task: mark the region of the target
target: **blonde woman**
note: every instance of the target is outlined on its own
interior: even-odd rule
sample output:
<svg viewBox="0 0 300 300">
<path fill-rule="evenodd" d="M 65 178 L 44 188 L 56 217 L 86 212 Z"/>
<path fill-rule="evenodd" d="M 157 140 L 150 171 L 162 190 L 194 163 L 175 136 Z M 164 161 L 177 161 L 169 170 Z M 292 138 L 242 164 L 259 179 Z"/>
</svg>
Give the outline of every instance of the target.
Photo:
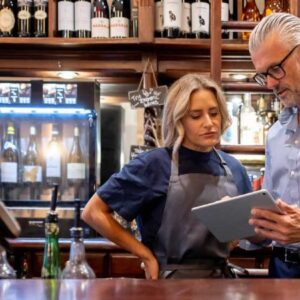
<svg viewBox="0 0 300 300">
<path fill-rule="evenodd" d="M 176 81 L 170 89 L 165 103 L 163 119 L 163 129 L 164 146 L 142 154 L 125 166 L 119 173 L 112 176 L 104 185 L 100 187 L 84 208 L 82 218 L 87 223 L 100 233 L 121 247 L 141 258 L 144 266 L 146 277 L 150 279 L 165 278 L 202 278 L 209 277 L 220 278 L 228 276 L 226 261 L 229 253 L 228 244 L 221 243 L 197 220 L 191 214 L 191 207 L 216 201 L 225 196 L 233 196 L 251 191 L 250 183 L 245 170 L 235 158 L 213 148 L 219 143 L 221 135 L 230 123 L 225 100 L 221 90 L 211 79 L 195 74 L 188 74 Z M 142 240 L 138 240 L 121 227 L 112 217 L 113 210 L 129 221 L 137 218 Z"/>
</svg>

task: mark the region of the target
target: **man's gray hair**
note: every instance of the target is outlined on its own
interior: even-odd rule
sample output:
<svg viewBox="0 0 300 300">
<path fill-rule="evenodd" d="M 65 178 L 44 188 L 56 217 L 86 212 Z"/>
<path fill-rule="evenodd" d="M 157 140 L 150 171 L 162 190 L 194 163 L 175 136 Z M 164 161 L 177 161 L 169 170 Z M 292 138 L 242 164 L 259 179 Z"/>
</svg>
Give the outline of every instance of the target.
<svg viewBox="0 0 300 300">
<path fill-rule="evenodd" d="M 266 39 L 269 35 L 274 33 L 282 43 L 290 45 L 291 47 L 295 46 L 300 43 L 300 18 L 294 15 L 287 13 L 275 13 L 263 18 L 254 29 L 250 35 L 249 46 L 250 55 L 255 51 L 264 43 Z"/>
</svg>

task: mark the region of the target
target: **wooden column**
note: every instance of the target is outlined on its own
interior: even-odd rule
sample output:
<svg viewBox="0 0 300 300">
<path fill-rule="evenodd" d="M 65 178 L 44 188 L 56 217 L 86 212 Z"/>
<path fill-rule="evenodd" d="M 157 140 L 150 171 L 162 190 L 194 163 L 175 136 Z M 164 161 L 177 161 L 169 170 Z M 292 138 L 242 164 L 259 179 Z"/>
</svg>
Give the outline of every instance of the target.
<svg viewBox="0 0 300 300">
<path fill-rule="evenodd" d="M 221 82 L 221 68 L 222 52 L 221 48 L 222 44 L 221 35 L 221 0 L 213 0 L 215 1 L 211 1 L 211 52 L 210 50 L 211 55 L 210 59 L 211 69 L 211 76 L 216 82 L 220 84 Z"/>
</svg>

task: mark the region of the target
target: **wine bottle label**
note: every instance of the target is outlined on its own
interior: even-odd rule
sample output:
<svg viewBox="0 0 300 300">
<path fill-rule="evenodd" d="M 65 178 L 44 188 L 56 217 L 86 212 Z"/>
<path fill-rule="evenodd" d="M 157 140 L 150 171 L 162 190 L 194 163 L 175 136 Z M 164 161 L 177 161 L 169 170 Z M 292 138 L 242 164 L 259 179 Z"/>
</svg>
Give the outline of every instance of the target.
<svg viewBox="0 0 300 300">
<path fill-rule="evenodd" d="M 74 3 L 73 3 L 70 1 L 61 1 L 59 2 L 58 3 L 58 30 L 60 31 L 65 30 L 74 31 Z"/>
<path fill-rule="evenodd" d="M 9 8 L 6 7 L 0 10 L 0 31 L 5 32 L 10 32 L 13 28 L 15 24 L 15 19 L 13 11 Z"/>
<path fill-rule="evenodd" d="M 51 154 L 51 153 L 46 156 L 46 177 L 60 177 L 61 175 L 61 159 L 59 155 L 60 154 Z"/>
<path fill-rule="evenodd" d="M 31 15 L 29 11 L 25 10 L 20 10 L 18 13 L 18 19 L 22 20 L 26 20 L 30 19 Z"/>
<path fill-rule="evenodd" d="M 129 19 L 124 17 L 112 17 L 110 21 L 111 37 L 114 38 L 124 38 L 129 37 Z"/>
<path fill-rule="evenodd" d="M 164 24 L 164 28 L 181 28 L 182 10 L 182 4 L 181 0 L 165 0 L 164 3 L 163 11 L 164 21 L 163 19 Z"/>
<path fill-rule="evenodd" d="M 85 179 L 85 164 L 83 163 L 68 163 L 67 166 L 67 178 L 70 179 Z"/>
<path fill-rule="evenodd" d="M 210 11 L 208 3 L 198 2 L 194 2 L 196 3 L 192 3 L 192 31 L 193 33 L 202 32 L 209 34 L 209 19 L 210 19 L 209 15 Z"/>
<path fill-rule="evenodd" d="M 17 171 L 18 163 L 16 162 L 2 162 L 1 165 L 1 181 L 4 183 L 17 183 L 18 181 Z"/>
<path fill-rule="evenodd" d="M 42 170 L 41 166 L 36 166 L 24 165 L 23 181 L 26 182 L 33 182 L 31 183 L 37 182 L 41 182 L 42 180 Z"/>
<path fill-rule="evenodd" d="M 47 12 L 43 10 L 37 10 L 36 12 L 35 10 L 34 17 L 35 19 L 39 20 L 43 20 L 47 18 Z"/>
<path fill-rule="evenodd" d="M 109 19 L 105 18 L 92 18 L 92 37 L 95 38 L 109 38 Z"/>
<path fill-rule="evenodd" d="M 159 2 L 155 2 L 155 31 L 159 32 L 163 31 L 163 4 L 160 0 Z"/>
<path fill-rule="evenodd" d="M 227 3 L 222 2 L 221 18 L 221 21 L 226 22 L 229 20 L 229 4 Z"/>
<path fill-rule="evenodd" d="M 91 3 L 86 1 L 78 1 L 76 2 L 75 3 L 75 31 L 82 30 L 91 31 Z"/>
<path fill-rule="evenodd" d="M 191 31 L 191 7 L 190 3 L 183 2 L 182 20 L 182 31 L 186 33 L 190 33 Z"/>
</svg>

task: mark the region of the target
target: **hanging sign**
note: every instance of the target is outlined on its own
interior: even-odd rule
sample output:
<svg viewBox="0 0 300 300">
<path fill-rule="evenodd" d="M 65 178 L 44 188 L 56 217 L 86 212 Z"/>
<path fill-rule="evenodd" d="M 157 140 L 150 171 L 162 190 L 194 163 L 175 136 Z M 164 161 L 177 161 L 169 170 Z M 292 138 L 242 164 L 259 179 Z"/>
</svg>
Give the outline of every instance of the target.
<svg viewBox="0 0 300 300">
<path fill-rule="evenodd" d="M 168 90 L 168 89 L 166 85 L 162 86 L 158 86 L 155 74 L 153 68 L 152 63 L 151 65 L 150 60 L 148 60 L 142 75 L 142 77 L 137 90 L 128 92 L 128 97 L 131 103 L 131 107 L 133 108 L 144 107 L 144 108 L 164 105 L 165 100 Z M 155 84 L 155 87 L 150 88 L 146 89 L 141 89 L 141 86 L 144 79 L 144 76 L 148 68 L 149 64 L 150 64 L 151 69 Z"/>
</svg>

